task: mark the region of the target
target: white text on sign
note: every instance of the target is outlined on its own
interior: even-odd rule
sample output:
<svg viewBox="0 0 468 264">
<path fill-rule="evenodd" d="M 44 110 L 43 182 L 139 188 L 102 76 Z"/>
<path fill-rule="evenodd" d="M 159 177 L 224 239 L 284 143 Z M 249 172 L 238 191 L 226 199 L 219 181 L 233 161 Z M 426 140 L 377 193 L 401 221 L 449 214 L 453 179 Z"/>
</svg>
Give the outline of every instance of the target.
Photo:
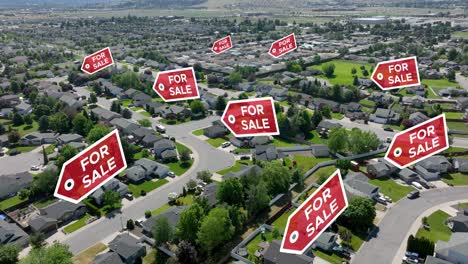
<svg viewBox="0 0 468 264">
<path fill-rule="evenodd" d="M 116 167 L 114 156 L 108 159 L 106 164 L 104 166 L 103 164 L 99 165 L 99 169 L 94 169 L 91 176 L 89 173 L 82 178 L 83 180 L 84 187 L 87 188 L 97 180 L 101 178 L 104 175 L 106 175 Z M 94 165 L 99 163 L 102 158 L 103 160 L 106 156 L 110 155 L 108 151 L 108 147 L 109 146 L 105 145 L 100 147 L 99 152 L 97 151 L 91 152 L 90 156 L 86 156 L 80 161 L 83 172 L 86 172 L 86 166 L 90 163 Z"/>
<path fill-rule="evenodd" d="M 183 73 L 179 75 L 172 75 L 168 76 L 169 83 L 172 85 L 175 81 L 176 85 L 175 86 L 171 86 L 169 89 L 170 93 L 171 96 L 178 95 L 183 95 L 190 94 L 192 93 L 192 89 L 190 84 L 186 85 L 181 85 L 177 86 L 178 84 L 187 82 L 187 76 Z"/>
<path fill-rule="evenodd" d="M 414 158 L 414 157 L 424 153 L 435 148 L 439 147 L 439 138 L 434 135 L 436 135 L 434 126 L 429 126 L 425 129 L 423 129 L 409 135 L 410 140 L 410 144 L 414 144 L 413 143 L 416 138 L 421 141 L 426 139 L 424 138 L 433 136 L 431 142 L 425 141 L 424 144 L 419 144 L 415 147 L 410 148 L 409 150 L 410 158 Z"/>
<path fill-rule="evenodd" d="M 104 52 L 101 53 L 97 55 L 93 56 L 92 55 L 93 68 L 97 69 L 98 68 L 102 67 L 110 63 L 109 59 Z"/>
<path fill-rule="evenodd" d="M 338 209 L 337 200 L 330 195 L 331 190 L 328 188 L 323 191 L 322 195 L 317 197 L 304 211 L 304 214 L 308 222 L 311 215 L 315 212 L 321 212 L 321 216 L 320 214 L 315 217 L 315 221 L 308 224 L 306 229 L 309 237 L 314 235 L 315 230 L 320 228 L 324 223 L 328 222 L 330 216 L 334 214 Z M 322 209 L 323 206 L 329 206 L 326 208 Z"/>
<path fill-rule="evenodd" d="M 268 118 L 261 118 L 263 119 L 247 120 L 242 120 L 241 123 L 242 127 L 244 130 L 255 129 L 269 129 L 270 127 L 269 123 Z M 241 106 L 241 113 L 243 117 L 247 113 L 251 116 L 261 115 L 265 115 L 262 105 L 250 105 L 246 106 Z"/>
</svg>

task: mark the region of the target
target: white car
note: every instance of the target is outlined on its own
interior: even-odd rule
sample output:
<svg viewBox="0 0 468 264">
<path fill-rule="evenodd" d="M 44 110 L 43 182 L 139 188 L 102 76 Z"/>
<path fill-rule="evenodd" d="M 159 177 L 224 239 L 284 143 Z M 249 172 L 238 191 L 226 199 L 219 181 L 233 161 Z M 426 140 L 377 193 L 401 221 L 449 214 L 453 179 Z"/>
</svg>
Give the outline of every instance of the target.
<svg viewBox="0 0 468 264">
<path fill-rule="evenodd" d="M 31 166 L 30 170 L 33 171 L 37 171 L 41 168 L 37 165 L 32 165 L 34 166 Z"/>
<path fill-rule="evenodd" d="M 423 188 L 423 187 L 420 183 L 416 182 L 412 182 L 412 186 L 413 186 L 418 189 L 422 190 Z"/>
<path fill-rule="evenodd" d="M 221 144 L 221 147 L 224 148 L 228 147 L 232 144 L 229 142 L 225 142 Z"/>
<path fill-rule="evenodd" d="M 168 175 L 169 177 L 174 178 L 176 175 L 174 172 L 170 171 L 169 170 Z"/>
<path fill-rule="evenodd" d="M 142 223 L 146 220 L 143 218 L 136 220 L 135 223 L 137 226 L 142 227 Z"/>
<path fill-rule="evenodd" d="M 161 133 L 164 133 L 166 130 L 166 128 L 160 124 L 156 124 L 158 125 L 155 125 L 156 130 Z"/>
</svg>

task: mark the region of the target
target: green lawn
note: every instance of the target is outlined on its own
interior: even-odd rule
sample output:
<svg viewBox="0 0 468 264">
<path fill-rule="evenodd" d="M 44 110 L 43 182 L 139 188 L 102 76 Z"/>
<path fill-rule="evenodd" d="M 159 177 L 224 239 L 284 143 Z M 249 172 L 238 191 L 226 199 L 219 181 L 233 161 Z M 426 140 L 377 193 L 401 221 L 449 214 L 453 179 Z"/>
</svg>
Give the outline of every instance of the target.
<svg viewBox="0 0 468 264">
<path fill-rule="evenodd" d="M 340 113 L 336 113 L 332 112 L 332 114 L 331 114 L 333 119 L 337 119 L 340 120 L 344 118 L 344 114 Z"/>
<path fill-rule="evenodd" d="M 217 148 L 224 142 L 226 142 L 226 140 L 222 138 L 213 138 L 215 139 L 210 138 L 206 140 L 209 144 L 216 148 Z"/>
<path fill-rule="evenodd" d="M 363 106 L 370 108 L 372 108 L 376 106 L 376 103 L 373 101 L 365 99 L 363 99 L 358 102 Z"/>
<path fill-rule="evenodd" d="M 38 124 L 36 121 L 32 121 L 34 122 L 30 125 L 24 124 L 20 126 L 11 126 L 12 129 L 17 130 L 21 134 L 19 135 L 23 136 L 32 132 L 34 132 L 38 130 Z"/>
<path fill-rule="evenodd" d="M 29 152 L 39 147 L 37 146 L 18 146 L 13 148 L 12 148 L 7 151 L 8 156 L 14 148 L 15 149 L 19 152 L 22 153 L 24 153 Z"/>
<path fill-rule="evenodd" d="M 330 160 L 330 158 L 318 158 L 311 156 L 301 156 L 295 155 L 294 157 L 293 155 L 293 160 L 296 161 L 297 167 L 302 169 L 303 171 L 304 172 L 310 169 L 316 165 L 317 164 L 321 162 Z"/>
<path fill-rule="evenodd" d="M 436 242 L 439 240 L 448 241 L 451 236 L 451 231 L 445 224 L 445 220 L 451 216 L 443 211 L 439 210 L 428 216 L 428 222 L 430 226 L 430 230 L 426 230 L 422 227 L 416 232 L 416 237 L 425 237 L 429 239 L 434 242 Z"/>
<path fill-rule="evenodd" d="M 455 186 L 468 185 L 468 176 L 467 174 L 457 173 L 453 173 L 449 175 L 447 175 L 442 177 L 442 179 L 445 183 L 454 185 Z"/>
<path fill-rule="evenodd" d="M 176 142 L 175 145 L 176 143 L 176 147 L 179 154 L 183 151 L 186 150 L 191 154 L 192 152 L 192 150 L 186 146 L 180 143 Z"/>
<path fill-rule="evenodd" d="M 170 208 L 171 206 L 168 204 L 166 204 L 152 211 L 151 212 L 153 216 L 156 215 L 157 215 L 164 212 Z"/>
<path fill-rule="evenodd" d="M 467 130 L 468 129 L 468 125 L 464 125 L 466 124 L 463 122 L 452 122 L 448 121 L 447 123 L 446 121 L 448 128 L 449 126 L 449 129 L 463 130 Z"/>
<path fill-rule="evenodd" d="M 327 261 L 330 263 L 335 264 L 340 264 L 344 262 L 346 260 L 340 257 L 335 254 L 330 255 L 330 254 L 324 252 L 319 250 L 312 250 L 314 255 Z"/>
<path fill-rule="evenodd" d="M 54 153 L 55 148 L 55 144 L 54 146 L 53 144 L 48 146 L 44 149 L 45 151 L 45 153 L 49 155 L 53 153 Z"/>
<path fill-rule="evenodd" d="M 360 68 L 361 66 L 365 66 L 369 74 L 368 78 L 372 73 L 370 69 L 372 65 L 370 64 L 364 64 L 341 60 L 332 60 L 323 64 L 328 64 L 333 63 L 335 66 L 334 74 L 331 78 L 327 78 L 324 76 L 320 76 L 329 80 L 331 84 L 348 85 L 353 85 L 354 78 L 351 72 L 353 66 L 357 71 L 357 76 L 360 78 L 364 78 L 364 77 Z M 310 66 L 317 69 L 322 70 L 322 63 L 318 65 Z"/>
<path fill-rule="evenodd" d="M 168 166 L 172 172 L 173 172 L 178 176 L 180 176 L 184 174 L 192 165 L 192 161 L 189 161 L 188 165 L 181 165 L 183 164 L 179 161 L 176 162 L 166 163 L 164 165 Z"/>
<path fill-rule="evenodd" d="M 75 222 L 68 225 L 62 230 L 67 234 L 72 233 L 85 226 L 86 224 L 86 220 L 92 216 L 89 214 L 87 214 L 80 219 Z"/>
<path fill-rule="evenodd" d="M 140 107 L 134 106 L 130 108 L 132 110 L 136 112 L 140 111 L 141 110 L 146 110 Z"/>
<path fill-rule="evenodd" d="M 142 183 L 138 184 L 134 184 L 132 183 L 128 185 L 128 188 L 135 198 L 137 198 L 141 196 L 141 191 L 143 190 L 147 192 L 145 193 L 148 193 L 161 186 L 167 183 L 169 181 L 165 179 L 160 179 L 156 181 L 146 181 Z"/>
<path fill-rule="evenodd" d="M 25 201 L 29 199 L 28 198 L 24 199 L 20 199 L 18 195 L 17 195 L 10 198 L 4 200 L 0 202 L 0 210 L 4 210 L 4 211 Z"/>
<path fill-rule="evenodd" d="M 240 162 L 246 163 L 250 165 L 252 165 L 253 164 L 251 160 L 242 160 L 244 161 L 237 160 L 234 165 L 228 168 L 221 170 L 215 173 L 221 174 L 219 175 L 224 175 L 228 173 L 229 172 L 236 172 L 240 170 L 245 165 Z"/>
<path fill-rule="evenodd" d="M 236 148 L 234 151 L 234 153 L 239 154 L 246 154 L 250 153 L 252 149 L 250 148 Z"/>
<path fill-rule="evenodd" d="M 346 229 L 350 231 L 352 235 L 351 241 L 349 245 L 355 252 L 357 252 L 363 243 L 367 236 L 368 235 L 364 233 L 362 234 L 356 234 L 351 230 L 343 226 L 339 226 L 340 229 Z"/>
<path fill-rule="evenodd" d="M 177 199 L 180 203 L 181 205 L 188 206 L 192 204 L 194 200 L 194 196 L 192 194 L 188 194 L 184 197 L 181 197 Z"/>
<path fill-rule="evenodd" d="M 383 128 L 391 128 L 396 131 L 400 131 L 404 130 L 404 127 L 401 125 L 384 125 Z"/>
<path fill-rule="evenodd" d="M 192 131 L 192 134 L 198 136 L 199 136 L 203 135 L 204 129 L 200 129 Z"/>
<path fill-rule="evenodd" d="M 120 100 L 120 102 L 123 107 L 128 107 L 131 103 L 132 105 L 132 99 L 122 99 L 124 100 Z"/>
<path fill-rule="evenodd" d="M 306 140 L 314 144 L 327 144 L 328 140 L 329 139 L 327 139 L 320 137 L 316 130 L 311 130 L 306 136 Z"/>
<path fill-rule="evenodd" d="M 260 234 L 258 234 L 255 238 L 250 241 L 246 246 L 250 256 L 254 256 L 255 251 L 258 249 L 259 249 L 259 244 L 263 241 Z M 265 232 L 266 241 L 271 242 L 271 241 L 276 239 L 281 240 L 281 236 L 274 238 L 273 239 L 272 232 L 266 231 Z"/>
<path fill-rule="evenodd" d="M 145 264 L 153 264 L 157 263 L 156 261 L 156 257 L 158 253 L 158 250 L 154 249 L 151 249 L 151 251 L 147 253 L 147 254 L 144 258 L 143 256 L 142 263 Z"/>
<path fill-rule="evenodd" d="M 47 198 L 49 199 L 42 200 L 34 203 L 34 206 L 37 208 L 43 208 L 55 202 L 56 201 L 58 200 L 54 198 Z"/>
<path fill-rule="evenodd" d="M 452 36 L 466 38 L 464 39 L 468 39 L 468 32 L 464 31 L 455 31 L 457 32 L 453 32 L 452 35 Z"/>
<path fill-rule="evenodd" d="M 143 115 L 147 117 L 152 117 L 151 114 L 146 111 L 142 111 L 138 112 L 138 113 Z"/>
<path fill-rule="evenodd" d="M 336 171 L 337 168 L 333 165 L 331 166 L 321 167 L 306 179 L 306 184 L 309 185 L 314 182 L 315 182 L 319 179 L 320 175 L 325 175 L 327 178 L 333 175 L 331 174 Z"/>
<path fill-rule="evenodd" d="M 290 209 L 284 213 L 277 219 L 272 223 L 272 227 L 273 226 L 279 230 L 284 232 L 287 224 L 288 217 L 293 213 L 295 209 L 293 208 L 291 209 Z"/>
<path fill-rule="evenodd" d="M 133 157 L 133 160 L 138 160 L 143 158 L 143 149 L 142 151 L 135 153 Z M 150 154 L 145 158 L 152 160 L 155 160 L 154 156 Z"/>
<path fill-rule="evenodd" d="M 423 79 L 422 82 L 424 84 L 431 87 L 441 87 L 445 88 L 450 87 L 454 87 L 458 88 L 460 87 L 458 83 L 456 82 L 452 82 L 445 78 L 446 79 Z"/>
<path fill-rule="evenodd" d="M 299 144 L 290 140 L 278 137 L 274 137 L 274 138 L 272 143 L 277 147 L 290 147 L 299 145 L 303 145 L 301 144 Z"/>
<path fill-rule="evenodd" d="M 446 119 L 461 119 L 462 116 L 463 118 L 464 113 L 460 112 L 445 112 Z"/>
<path fill-rule="evenodd" d="M 414 187 L 404 186 L 396 183 L 396 182 L 389 178 L 383 178 L 381 179 L 377 179 L 369 180 L 369 183 L 380 187 L 380 192 L 387 196 L 388 196 L 395 202 L 406 196 L 409 192 L 414 191 Z"/>
</svg>

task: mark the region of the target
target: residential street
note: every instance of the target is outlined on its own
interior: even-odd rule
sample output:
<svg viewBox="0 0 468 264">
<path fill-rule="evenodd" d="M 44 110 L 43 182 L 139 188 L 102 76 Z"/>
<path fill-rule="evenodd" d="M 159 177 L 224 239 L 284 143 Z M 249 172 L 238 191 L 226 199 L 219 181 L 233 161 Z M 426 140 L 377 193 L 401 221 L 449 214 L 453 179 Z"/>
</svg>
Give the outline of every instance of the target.
<svg viewBox="0 0 468 264">
<path fill-rule="evenodd" d="M 30 167 L 34 165 L 39 165 L 43 163 L 43 156 L 41 152 L 42 148 L 39 147 L 29 152 L 24 153 L 14 156 L 10 156 L 6 155 L 0 158 L 0 166 L 2 175 L 13 174 L 22 172 L 29 171 Z"/>
<path fill-rule="evenodd" d="M 410 200 L 406 198 L 402 199 L 389 210 L 380 223 L 374 238 L 371 238 L 369 242 L 364 243 L 353 259 L 351 263 L 375 263 L 375 260 L 389 260 L 385 263 L 391 263 L 400 248 L 401 243 L 406 243 L 405 238 L 413 223 L 421 214 L 430 208 L 447 202 L 467 199 L 468 195 L 468 187 L 450 187 L 437 189 L 421 192 L 421 197 L 414 200 Z M 393 263 L 401 263 L 401 260 L 397 260 Z"/>
</svg>

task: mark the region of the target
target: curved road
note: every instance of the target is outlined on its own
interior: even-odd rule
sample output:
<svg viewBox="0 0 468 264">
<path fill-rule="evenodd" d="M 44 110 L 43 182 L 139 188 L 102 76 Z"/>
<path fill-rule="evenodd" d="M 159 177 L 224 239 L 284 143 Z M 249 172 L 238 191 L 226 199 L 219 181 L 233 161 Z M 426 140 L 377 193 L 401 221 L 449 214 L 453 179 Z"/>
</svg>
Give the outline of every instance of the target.
<svg viewBox="0 0 468 264">
<path fill-rule="evenodd" d="M 404 198 L 400 201 L 388 211 L 378 226 L 378 230 L 372 238 L 367 242 L 365 242 L 352 260 L 352 263 L 361 264 L 367 264 L 376 263 L 376 259 L 380 263 L 391 263 L 396 255 L 402 243 L 406 243 L 405 239 L 408 232 L 416 219 L 427 210 L 437 205 L 453 201 L 468 199 L 468 186 L 463 187 L 453 187 L 437 189 L 421 192 L 421 197 L 414 200 Z"/>
</svg>

